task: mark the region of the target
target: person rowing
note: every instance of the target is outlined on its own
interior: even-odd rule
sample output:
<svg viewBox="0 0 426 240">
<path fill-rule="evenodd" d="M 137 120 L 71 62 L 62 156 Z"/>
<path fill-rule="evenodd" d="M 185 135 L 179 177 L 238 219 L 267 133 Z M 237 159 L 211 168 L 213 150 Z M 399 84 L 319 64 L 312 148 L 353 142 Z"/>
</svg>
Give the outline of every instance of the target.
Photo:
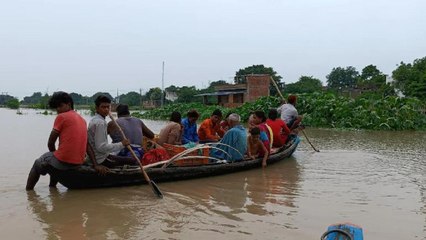
<svg viewBox="0 0 426 240">
<path fill-rule="evenodd" d="M 143 156 L 144 152 L 142 146 L 143 137 L 147 137 L 149 139 L 154 139 L 154 134 L 144 123 L 141 119 L 134 117 L 130 116 L 128 105 L 124 104 L 120 104 L 116 107 L 118 119 L 116 121 L 123 131 L 126 137 L 129 139 L 131 147 L 140 160 Z M 113 143 L 122 142 L 123 138 L 119 130 L 114 122 L 110 121 L 107 128 Z M 123 148 L 115 155 L 126 157 L 131 157 L 131 154 L 128 148 Z"/>
</svg>

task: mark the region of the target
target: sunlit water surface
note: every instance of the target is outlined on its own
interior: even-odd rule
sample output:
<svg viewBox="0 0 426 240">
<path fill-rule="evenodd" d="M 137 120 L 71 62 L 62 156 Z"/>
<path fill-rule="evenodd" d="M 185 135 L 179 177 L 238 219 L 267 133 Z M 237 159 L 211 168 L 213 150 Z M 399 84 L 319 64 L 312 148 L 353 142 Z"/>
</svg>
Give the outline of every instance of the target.
<svg viewBox="0 0 426 240">
<path fill-rule="evenodd" d="M 318 239 L 330 223 L 351 222 L 363 227 L 365 239 L 383 240 L 394 239 L 426 239 L 426 132 L 382 132 L 305 129 L 311 141 L 321 152 L 314 152 L 305 140 L 291 158 L 268 167 L 229 175 L 193 180 L 157 184 L 165 195 L 164 199 L 157 199 L 148 186 L 138 186 L 118 188 L 87 190 L 68 190 L 60 185 L 55 189 L 48 189 L 48 177 L 42 177 L 34 191 L 28 192 L 24 190 L 27 175 L 35 159 L 47 150 L 47 141 L 55 115 L 42 115 L 33 110 L 23 110 L 24 115 L 19 115 L 13 110 L 0 109 L 2 134 L 0 144 L 2 152 L 0 174 L 0 239 L 205 239 Z M 145 120 L 146 125 L 157 133 L 167 122 Z M 83 112 L 84 116 L 88 122 L 91 118 Z"/>
</svg>

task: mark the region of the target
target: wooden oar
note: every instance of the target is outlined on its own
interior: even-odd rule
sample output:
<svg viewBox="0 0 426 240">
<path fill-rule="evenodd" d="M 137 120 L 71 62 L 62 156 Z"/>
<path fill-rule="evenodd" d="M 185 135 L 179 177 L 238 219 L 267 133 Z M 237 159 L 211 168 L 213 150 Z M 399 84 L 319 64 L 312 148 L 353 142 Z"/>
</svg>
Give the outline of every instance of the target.
<svg viewBox="0 0 426 240">
<path fill-rule="evenodd" d="M 163 194 L 155 183 L 155 182 L 151 180 L 145 171 L 141 162 L 133 150 L 130 145 L 125 146 L 127 147 L 127 148 L 130 152 L 135 160 L 139 163 L 141 171 L 145 179 L 149 184 L 151 187 L 153 191 L 159 198 L 163 198 Z M 120 132 L 123 138 L 127 138 L 126 137 L 123 131 L 119 125 L 111 114 L 109 114 L 109 116 L 116 126 Z"/>
<path fill-rule="evenodd" d="M 280 89 L 279 89 L 277 84 L 273 78 L 272 75 L 270 78 L 273 83 L 273 84 L 276 88 L 277 91 L 284 102 L 286 102 L 286 100 L 282 94 L 281 95 Z M 301 128 L 301 130 L 306 139 L 310 145 L 316 152 L 321 152 L 317 149 L 316 149 L 310 141 L 305 132 L 303 128 Z"/>
<path fill-rule="evenodd" d="M 301 130 L 307 141 L 310 145 L 316 152 L 321 152 L 319 150 L 315 148 L 315 147 L 310 141 L 303 128 L 301 128 Z"/>
</svg>

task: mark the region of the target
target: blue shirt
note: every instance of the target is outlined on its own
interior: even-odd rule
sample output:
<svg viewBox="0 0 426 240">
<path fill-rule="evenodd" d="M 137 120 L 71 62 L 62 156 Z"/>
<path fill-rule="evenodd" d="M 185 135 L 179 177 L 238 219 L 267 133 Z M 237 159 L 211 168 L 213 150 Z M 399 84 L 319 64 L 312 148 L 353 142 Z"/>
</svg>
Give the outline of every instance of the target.
<svg viewBox="0 0 426 240">
<path fill-rule="evenodd" d="M 236 161 L 243 160 L 244 155 L 247 151 L 247 134 L 245 128 L 240 125 L 237 125 L 227 131 L 221 141 L 215 147 L 220 149 L 212 149 L 211 155 L 216 158 L 223 159 L 230 161 Z"/>
<path fill-rule="evenodd" d="M 184 128 L 183 129 L 182 144 L 186 144 L 190 142 L 199 142 L 199 140 L 197 132 L 197 127 L 196 123 L 191 124 L 188 119 L 189 118 L 183 118 L 181 122 Z"/>
</svg>

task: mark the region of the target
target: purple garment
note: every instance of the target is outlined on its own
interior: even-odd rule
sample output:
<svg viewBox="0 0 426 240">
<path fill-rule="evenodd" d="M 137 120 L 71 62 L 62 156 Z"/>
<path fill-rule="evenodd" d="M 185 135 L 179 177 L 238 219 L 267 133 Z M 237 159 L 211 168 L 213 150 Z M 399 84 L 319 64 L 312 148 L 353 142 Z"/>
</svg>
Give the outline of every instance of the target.
<svg viewBox="0 0 426 240">
<path fill-rule="evenodd" d="M 143 134 L 142 131 L 142 122 L 140 119 L 133 117 L 120 117 L 116 120 L 119 125 L 123 131 L 125 135 L 130 142 L 130 144 L 139 145 L 139 147 L 142 143 Z M 120 142 L 122 141 L 122 137 L 120 132 L 119 131 L 115 131 L 110 134 L 110 135 L 112 139 L 113 143 Z"/>
</svg>

